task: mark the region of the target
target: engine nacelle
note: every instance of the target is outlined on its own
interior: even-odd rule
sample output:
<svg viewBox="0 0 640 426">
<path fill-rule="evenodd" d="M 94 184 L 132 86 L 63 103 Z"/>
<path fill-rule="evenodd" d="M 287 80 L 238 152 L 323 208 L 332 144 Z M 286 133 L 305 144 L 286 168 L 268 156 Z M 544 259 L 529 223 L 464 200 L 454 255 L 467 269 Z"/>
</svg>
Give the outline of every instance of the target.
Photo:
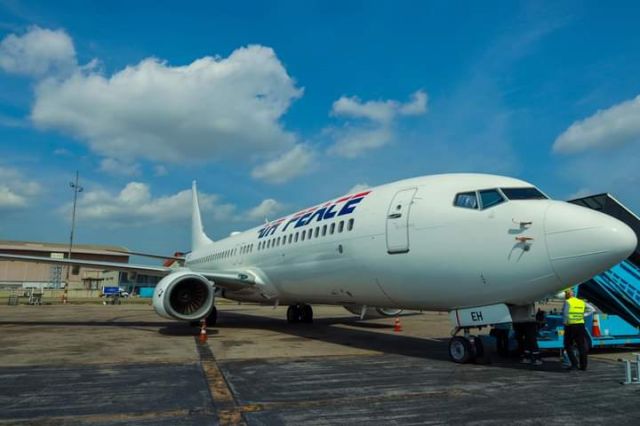
<svg viewBox="0 0 640 426">
<path fill-rule="evenodd" d="M 373 318 L 388 317 L 392 317 L 400 315 L 403 311 L 402 309 L 392 308 L 370 307 L 366 307 L 364 318 Z M 344 308 L 355 315 L 360 316 L 362 311 L 362 305 L 344 305 Z"/>
<path fill-rule="evenodd" d="M 156 286 L 153 297 L 153 305 L 154 309 L 157 314 L 166 318 L 190 321 L 199 320 L 208 315 L 214 304 L 214 286 L 204 277 L 196 273 L 189 271 L 178 271 L 170 274 L 163 278 Z"/>
</svg>

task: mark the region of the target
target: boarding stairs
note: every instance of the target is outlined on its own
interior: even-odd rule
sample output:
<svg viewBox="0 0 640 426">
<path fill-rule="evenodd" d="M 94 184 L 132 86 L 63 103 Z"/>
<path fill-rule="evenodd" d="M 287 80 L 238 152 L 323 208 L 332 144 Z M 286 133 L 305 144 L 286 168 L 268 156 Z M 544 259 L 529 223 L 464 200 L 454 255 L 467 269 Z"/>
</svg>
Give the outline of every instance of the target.
<svg viewBox="0 0 640 426">
<path fill-rule="evenodd" d="M 617 315 L 634 327 L 640 327 L 640 244 L 629 258 L 608 270 L 579 285 L 578 295 L 594 304 L 604 313 Z M 609 194 L 600 194 L 569 201 L 572 203 L 597 210 L 614 217 L 624 222 L 633 229 L 640 241 L 640 218 L 634 213 Z"/>
</svg>

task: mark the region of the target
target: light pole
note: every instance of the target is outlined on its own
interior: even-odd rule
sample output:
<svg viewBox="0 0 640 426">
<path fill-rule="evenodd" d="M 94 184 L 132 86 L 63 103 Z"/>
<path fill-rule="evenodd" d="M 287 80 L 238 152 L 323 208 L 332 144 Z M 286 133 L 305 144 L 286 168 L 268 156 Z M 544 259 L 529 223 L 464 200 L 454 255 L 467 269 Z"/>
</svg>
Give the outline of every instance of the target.
<svg viewBox="0 0 640 426">
<path fill-rule="evenodd" d="M 83 187 L 79 186 L 79 173 L 77 170 L 76 173 L 75 182 L 70 182 L 69 185 L 73 189 L 74 193 L 73 202 L 72 217 L 71 226 L 69 247 L 68 254 L 68 259 L 71 260 L 73 244 L 74 233 L 75 227 L 75 222 L 77 199 L 78 193 L 83 191 Z M 67 284 L 65 287 L 63 302 L 66 303 L 67 301 L 67 292 L 69 281 L 71 265 L 69 265 L 67 269 Z"/>
</svg>

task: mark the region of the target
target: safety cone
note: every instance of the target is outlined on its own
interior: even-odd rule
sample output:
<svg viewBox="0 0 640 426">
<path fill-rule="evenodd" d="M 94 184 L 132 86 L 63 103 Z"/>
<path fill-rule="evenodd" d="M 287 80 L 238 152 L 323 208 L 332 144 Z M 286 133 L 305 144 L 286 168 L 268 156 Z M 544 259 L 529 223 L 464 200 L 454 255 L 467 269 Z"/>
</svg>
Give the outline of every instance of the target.
<svg viewBox="0 0 640 426">
<path fill-rule="evenodd" d="M 593 316 L 592 335 L 594 337 L 601 337 L 601 333 L 599 319 L 599 314 L 594 312 Z"/>
<path fill-rule="evenodd" d="M 402 326 L 399 317 L 396 317 L 394 323 L 394 332 L 401 332 L 402 330 Z"/>
<path fill-rule="evenodd" d="M 207 321 L 203 320 L 201 322 L 201 327 L 198 341 L 202 344 L 206 343 L 207 339 L 206 322 Z"/>
</svg>

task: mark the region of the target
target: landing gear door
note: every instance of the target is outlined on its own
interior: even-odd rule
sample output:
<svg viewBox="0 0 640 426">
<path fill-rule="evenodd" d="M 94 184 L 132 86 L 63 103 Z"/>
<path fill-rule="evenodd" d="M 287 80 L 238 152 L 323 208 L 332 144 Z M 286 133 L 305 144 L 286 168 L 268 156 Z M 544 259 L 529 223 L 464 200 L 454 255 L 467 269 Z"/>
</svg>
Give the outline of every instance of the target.
<svg viewBox="0 0 640 426">
<path fill-rule="evenodd" d="M 388 209 L 386 223 L 386 231 L 387 249 L 389 254 L 394 254 L 407 253 L 409 250 L 409 236 L 408 227 L 410 210 L 413 198 L 416 192 L 416 188 L 411 188 L 397 192 L 394 197 Z"/>
</svg>

